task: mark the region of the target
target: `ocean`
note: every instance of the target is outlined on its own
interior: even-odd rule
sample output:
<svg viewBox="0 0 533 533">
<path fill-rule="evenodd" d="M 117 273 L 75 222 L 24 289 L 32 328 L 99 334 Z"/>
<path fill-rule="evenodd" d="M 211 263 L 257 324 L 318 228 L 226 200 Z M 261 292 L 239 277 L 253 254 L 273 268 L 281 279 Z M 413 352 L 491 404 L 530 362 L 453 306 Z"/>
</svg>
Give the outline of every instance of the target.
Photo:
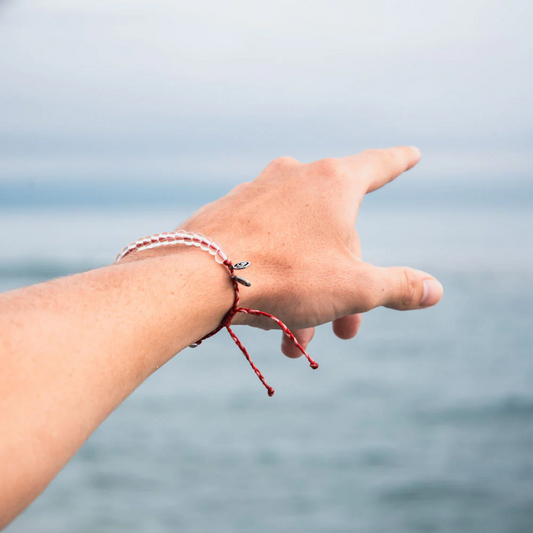
<svg viewBox="0 0 533 533">
<path fill-rule="evenodd" d="M 444 285 L 444 300 L 431 310 L 402 313 L 381 308 L 366 314 L 357 339 L 347 342 L 334 337 L 329 326 L 321 326 L 309 350 L 321 368 L 312 372 L 303 360 L 289 360 L 279 353 L 280 333 L 241 328 L 240 335 L 277 394 L 270 399 L 224 331 L 195 350 L 185 350 L 145 382 L 101 426 L 32 506 L 5 531 L 9 533 L 157 533 L 162 532 L 272 533 L 458 533 L 532 533 L 533 527 L 533 213 L 530 206 L 467 205 L 434 209 L 413 204 L 363 208 L 358 223 L 365 259 L 381 265 L 408 265 L 432 272 Z M 136 237 L 176 227 L 191 210 L 84 208 L 7 208 L 0 210 L 0 228 L 6 239 L 0 259 L 0 291 L 4 291 L 110 263 L 121 248 Z"/>
</svg>

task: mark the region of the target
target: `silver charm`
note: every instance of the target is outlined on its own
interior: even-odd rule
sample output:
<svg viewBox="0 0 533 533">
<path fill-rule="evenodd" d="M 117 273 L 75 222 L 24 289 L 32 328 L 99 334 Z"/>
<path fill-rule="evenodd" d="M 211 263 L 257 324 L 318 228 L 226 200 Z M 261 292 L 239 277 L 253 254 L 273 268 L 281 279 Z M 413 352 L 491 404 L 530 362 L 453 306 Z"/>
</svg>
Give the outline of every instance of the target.
<svg viewBox="0 0 533 533">
<path fill-rule="evenodd" d="M 232 276 L 232 280 L 233 279 L 242 285 L 249 287 L 251 286 L 251 282 L 241 277 L 237 276 Z"/>
<path fill-rule="evenodd" d="M 248 268 L 250 266 L 250 262 L 248 261 L 242 261 L 233 265 L 233 269 L 236 270 L 240 270 Z"/>
<path fill-rule="evenodd" d="M 189 348 L 195 348 L 199 346 L 199 344 L 197 343 L 191 343 L 193 344 L 189 345 Z"/>
</svg>

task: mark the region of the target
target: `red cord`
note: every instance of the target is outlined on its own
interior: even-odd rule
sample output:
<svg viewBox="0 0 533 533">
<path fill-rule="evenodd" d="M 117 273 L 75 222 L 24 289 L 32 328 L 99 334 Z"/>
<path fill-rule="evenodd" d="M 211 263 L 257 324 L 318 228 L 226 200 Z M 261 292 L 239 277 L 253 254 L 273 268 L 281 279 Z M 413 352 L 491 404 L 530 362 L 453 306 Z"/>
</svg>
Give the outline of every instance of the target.
<svg viewBox="0 0 533 533">
<path fill-rule="evenodd" d="M 229 270 L 232 277 L 235 297 L 233 305 L 217 328 L 196 342 L 195 345 L 199 345 L 205 340 L 213 336 L 225 327 L 233 340 L 239 348 L 260 380 L 267 390 L 269 396 L 273 396 L 275 390 L 269 386 L 261 372 L 252 361 L 246 348 L 231 328 L 232 321 L 235 315 L 240 312 L 256 316 L 264 316 L 269 318 L 278 324 L 283 331 L 294 343 L 310 363 L 311 368 L 317 369 L 319 366 L 309 355 L 286 325 L 280 320 L 274 316 L 266 312 L 240 307 L 238 306 L 239 300 L 239 283 L 235 280 L 233 265 L 229 259 L 225 259 L 224 264 Z"/>
</svg>

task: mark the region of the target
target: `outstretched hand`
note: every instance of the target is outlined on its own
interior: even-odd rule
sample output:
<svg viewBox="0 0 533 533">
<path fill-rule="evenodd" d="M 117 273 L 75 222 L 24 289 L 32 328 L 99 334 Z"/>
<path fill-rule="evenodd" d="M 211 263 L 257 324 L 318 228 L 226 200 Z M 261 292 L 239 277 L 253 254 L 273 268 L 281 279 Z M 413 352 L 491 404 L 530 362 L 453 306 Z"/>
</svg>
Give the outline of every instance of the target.
<svg viewBox="0 0 533 533">
<path fill-rule="evenodd" d="M 407 267 L 378 267 L 361 260 L 361 251 L 355 224 L 361 202 L 366 194 L 382 187 L 418 163 L 421 151 L 413 147 L 396 147 L 391 149 L 370 150 L 344 158 L 320 160 L 307 165 L 287 156 L 272 161 L 255 180 L 238 186 L 223 198 L 203 207 L 181 226 L 190 231 L 201 232 L 218 240 L 232 259 L 252 261 L 252 268 L 245 273 L 253 285 L 241 291 L 241 305 L 266 311 L 278 317 L 294 330 L 298 340 L 306 347 L 315 332 L 313 327 L 330 321 L 338 338 L 349 339 L 356 335 L 363 313 L 379 306 L 400 310 L 419 309 L 435 305 L 442 296 L 442 285 L 430 274 Z M 253 317 L 238 315 L 238 322 L 265 328 L 271 328 L 273 323 Z M 289 357 L 297 357 L 302 354 L 284 337 L 281 350 Z"/>
</svg>

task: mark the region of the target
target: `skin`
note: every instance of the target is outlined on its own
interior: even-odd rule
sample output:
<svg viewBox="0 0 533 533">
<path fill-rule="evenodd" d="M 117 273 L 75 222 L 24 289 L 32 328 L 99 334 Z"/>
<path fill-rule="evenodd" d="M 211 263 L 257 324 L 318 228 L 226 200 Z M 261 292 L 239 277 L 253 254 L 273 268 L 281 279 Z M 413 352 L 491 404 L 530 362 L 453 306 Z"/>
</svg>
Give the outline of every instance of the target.
<svg viewBox="0 0 533 533">
<path fill-rule="evenodd" d="M 101 422 L 152 373 L 187 346 L 215 328 L 233 304 L 233 291 L 227 270 L 216 263 L 210 255 L 195 247 L 175 246 L 134 253 L 119 264 L 13 291 L 0 295 L 0 468 L 0 527 L 5 526 L 37 497 Z M 357 155 L 303 164 L 289 157 L 273 160 L 254 182 L 242 184 L 221 199 L 200 209 L 180 228 L 202 233 L 218 241 L 232 261 L 249 260 L 253 266 L 245 272 L 253 287 L 241 289 L 241 305 L 271 313 L 286 323 L 306 347 L 312 337 L 314 327 L 331 321 L 337 337 L 351 339 L 358 331 L 362 314 L 378 306 L 402 310 L 425 308 L 436 304 L 442 296 L 442 285 L 429 274 L 405 267 L 380 268 L 362 261 L 359 240 L 354 227 L 363 196 L 387 184 L 419 161 L 420 151 L 409 146 L 382 150 L 370 150 Z M 271 329 L 273 321 L 238 314 L 234 323 Z M 301 356 L 284 337 L 281 350 L 289 357 Z"/>
</svg>

